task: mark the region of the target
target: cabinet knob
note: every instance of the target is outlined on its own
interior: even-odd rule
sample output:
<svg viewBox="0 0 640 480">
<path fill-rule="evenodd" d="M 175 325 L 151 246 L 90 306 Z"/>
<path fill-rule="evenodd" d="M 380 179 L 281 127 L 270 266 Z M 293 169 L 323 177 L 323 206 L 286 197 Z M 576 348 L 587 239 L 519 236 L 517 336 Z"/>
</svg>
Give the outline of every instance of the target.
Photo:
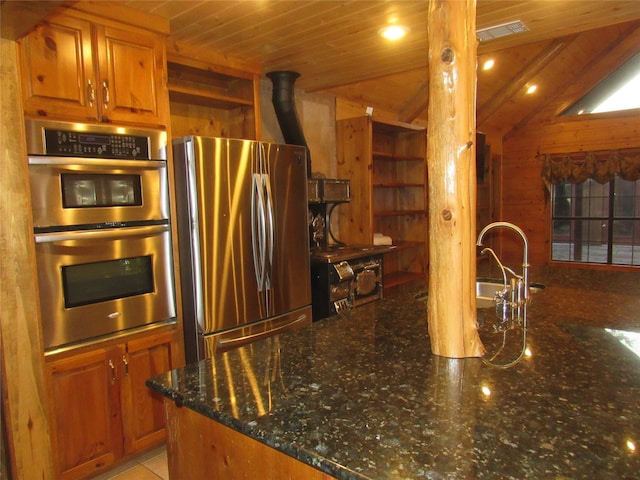
<svg viewBox="0 0 640 480">
<path fill-rule="evenodd" d="M 124 367 L 124 375 L 127 376 L 128 376 L 129 373 L 128 362 L 126 355 L 124 355 L 122 356 L 122 360 Z"/>
</svg>

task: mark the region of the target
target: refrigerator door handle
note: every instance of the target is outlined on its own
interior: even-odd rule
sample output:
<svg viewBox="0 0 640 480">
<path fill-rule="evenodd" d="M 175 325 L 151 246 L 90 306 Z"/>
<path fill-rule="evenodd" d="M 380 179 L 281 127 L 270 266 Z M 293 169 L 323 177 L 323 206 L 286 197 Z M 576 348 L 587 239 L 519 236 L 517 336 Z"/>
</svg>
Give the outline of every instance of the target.
<svg viewBox="0 0 640 480">
<path fill-rule="evenodd" d="M 186 160 L 186 179 L 189 208 L 187 210 L 187 215 L 189 215 L 189 227 L 191 231 L 191 250 L 193 257 L 193 268 L 192 268 L 194 296 L 194 309 L 195 321 L 199 328 L 205 328 L 206 316 L 204 302 L 204 296 L 202 287 L 203 279 L 201 257 L 200 240 L 199 233 L 200 227 L 198 219 L 199 212 L 197 190 L 196 158 L 194 148 L 194 143 L 190 141 L 185 142 Z"/>
<path fill-rule="evenodd" d="M 251 212 L 252 246 L 254 263 L 254 268 L 259 291 L 263 291 L 265 286 L 266 264 L 266 230 L 265 207 L 264 191 L 260 174 L 254 173 L 253 176 L 252 201 Z"/>
<path fill-rule="evenodd" d="M 266 217 L 267 221 L 266 228 L 267 263 L 265 267 L 265 273 L 266 289 L 271 289 L 271 282 L 273 259 L 275 235 L 274 213 L 273 200 L 271 189 L 270 178 L 269 174 L 262 174 L 264 188 L 266 195 Z"/>
<path fill-rule="evenodd" d="M 301 323 L 309 322 L 309 318 L 306 314 L 302 314 L 290 322 L 272 329 L 234 338 L 224 339 L 219 339 L 216 346 L 216 352 L 220 353 L 254 342 L 259 339 L 272 336 L 295 328 Z"/>
</svg>

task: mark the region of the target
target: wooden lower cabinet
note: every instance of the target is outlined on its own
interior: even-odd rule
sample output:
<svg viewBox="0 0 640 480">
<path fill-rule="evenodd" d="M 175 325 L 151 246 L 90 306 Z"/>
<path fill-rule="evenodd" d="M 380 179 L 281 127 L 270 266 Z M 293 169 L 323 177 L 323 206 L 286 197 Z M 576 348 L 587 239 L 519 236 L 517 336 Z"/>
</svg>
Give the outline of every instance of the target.
<svg viewBox="0 0 640 480">
<path fill-rule="evenodd" d="M 165 437 L 165 423 L 162 397 L 145 387 L 146 378 L 169 370 L 177 366 L 179 359 L 175 331 L 150 334 L 150 335 L 119 343 L 93 349 L 77 354 L 56 355 L 46 359 L 46 374 L 50 393 L 51 433 L 58 476 L 62 479 L 81 479 L 97 473 L 113 464 L 120 458 L 162 443 Z"/>
<path fill-rule="evenodd" d="M 127 346 L 127 363 L 123 365 L 125 372 L 121 396 L 123 401 L 125 419 L 123 426 L 125 452 L 139 451 L 162 442 L 165 437 L 165 426 L 163 398 L 146 387 L 145 382 L 149 377 L 171 370 L 178 363 L 171 361 L 172 346 L 170 338 L 162 338 L 153 336 L 129 342 Z"/>
<path fill-rule="evenodd" d="M 214 479 L 250 479 L 259 478 L 263 480 L 297 479 L 314 480 L 328 480 L 334 478 L 300 461 L 236 431 L 220 423 L 183 406 L 178 406 L 171 400 L 165 399 L 168 432 L 167 441 L 168 464 L 170 478 L 175 479 L 203 480 Z"/>
</svg>

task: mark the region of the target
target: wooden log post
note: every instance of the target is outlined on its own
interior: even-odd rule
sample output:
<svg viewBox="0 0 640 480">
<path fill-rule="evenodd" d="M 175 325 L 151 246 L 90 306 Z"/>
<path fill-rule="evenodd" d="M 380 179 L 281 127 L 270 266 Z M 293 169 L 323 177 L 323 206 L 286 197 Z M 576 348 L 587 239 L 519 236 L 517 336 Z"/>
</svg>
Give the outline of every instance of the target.
<svg viewBox="0 0 640 480">
<path fill-rule="evenodd" d="M 0 330 L 0 388 L 2 392 L 1 420 L 3 424 L 2 453 L 0 471 L 0 478 L 31 479 L 55 479 L 49 427 L 43 349 L 40 333 L 40 316 L 36 281 L 37 277 L 31 208 L 23 114 L 19 81 L 19 67 L 16 42 L 0 37 L 0 110 L 2 114 L 0 121 L 0 213 L 3 223 L 0 233 Z M 5 16 L 4 3 L 1 12 Z"/>
<path fill-rule="evenodd" d="M 451 358 L 481 357 L 485 351 L 478 333 L 475 292 L 476 268 L 476 192 L 475 135 L 477 42 L 475 31 L 476 0 L 459 1 L 453 0 L 430 0 L 428 8 L 429 78 L 429 95 L 427 153 L 429 208 L 429 275 L 428 324 L 433 354 Z"/>
</svg>

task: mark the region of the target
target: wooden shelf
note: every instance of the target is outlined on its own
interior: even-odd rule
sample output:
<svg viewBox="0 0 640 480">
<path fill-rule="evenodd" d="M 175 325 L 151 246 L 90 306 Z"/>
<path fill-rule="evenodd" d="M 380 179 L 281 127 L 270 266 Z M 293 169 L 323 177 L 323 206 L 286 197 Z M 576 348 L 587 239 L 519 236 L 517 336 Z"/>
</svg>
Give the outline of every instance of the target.
<svg viewBox="0 0 640 480">
<path fill-rule="evenodd" d="M 377 159 L 397 161 L 411 161 L 424 162 L 425 159 L 422 157 L 397 154 L 388 152 L 374 151 L 372 153 L 373 157 Z"/>
<path fill-rule="evenodd" d="M 426 215 L 427 211 L 422 209 L 418 210 L 404 210 L 382 211 L 374 211 L 374 216 L 385 217 L 403 216 L 416 215 Z"/>
<path fill-rule="evenodd" d="M 200 104 L 210 107 L 228 110 L 240 107 L 253 107 L 253 101 L 240 98 L 221 95 L 205 92 L 201 90 L 193 88 L 178 86 L 180 85 L 169 84 L 168 87 L 171 101 L 186 103 Z"/>
<path fill-rule="evenodd" d="M 397 287 L 425 281 L 428 266 L 427 215 L 427 205 L 426 132 L 424 128 L 395 122 L 378 121 L 365 116 L 337 121 L 338 171 L 340 178 L 350 178 L 352 197 L 350 208 L 339 215 L 340 235 L 349 243 L 372 243 L 376 231 L 391 237 L 394 244 L 391 250 L 383 254 L 383 283 L 385 294 L 399 293 L 402 289 Z"/>
<path fill-rule="evenodd" d="M 260 130 L 258 75 L 252 72 L 246 72 L 225 66 L 179 55 L 171 55 L 168 60 L 168 85 L 173 136 L 178 136 L 195 134 L 209 136 L 216 136 L 258 139 Z"/>
<path fill-rule="evenodd" d="M 414 248 L 419 247 L 425 245 L 425 242 L 400 241 L 393 244 L 393 249 L 388 252 L 385 253 L 390 254 L 394 252 L 406 249 Z"/>
<path fill-rule="evenodd" d="M 424 188 L 426 184 L 422 183 L 392 183 L 386 182 L 384 183 L 377 183 L 372 186 L 375 188 L 396 188 L 415 187 L 419 187 Z"/>
</svg>

